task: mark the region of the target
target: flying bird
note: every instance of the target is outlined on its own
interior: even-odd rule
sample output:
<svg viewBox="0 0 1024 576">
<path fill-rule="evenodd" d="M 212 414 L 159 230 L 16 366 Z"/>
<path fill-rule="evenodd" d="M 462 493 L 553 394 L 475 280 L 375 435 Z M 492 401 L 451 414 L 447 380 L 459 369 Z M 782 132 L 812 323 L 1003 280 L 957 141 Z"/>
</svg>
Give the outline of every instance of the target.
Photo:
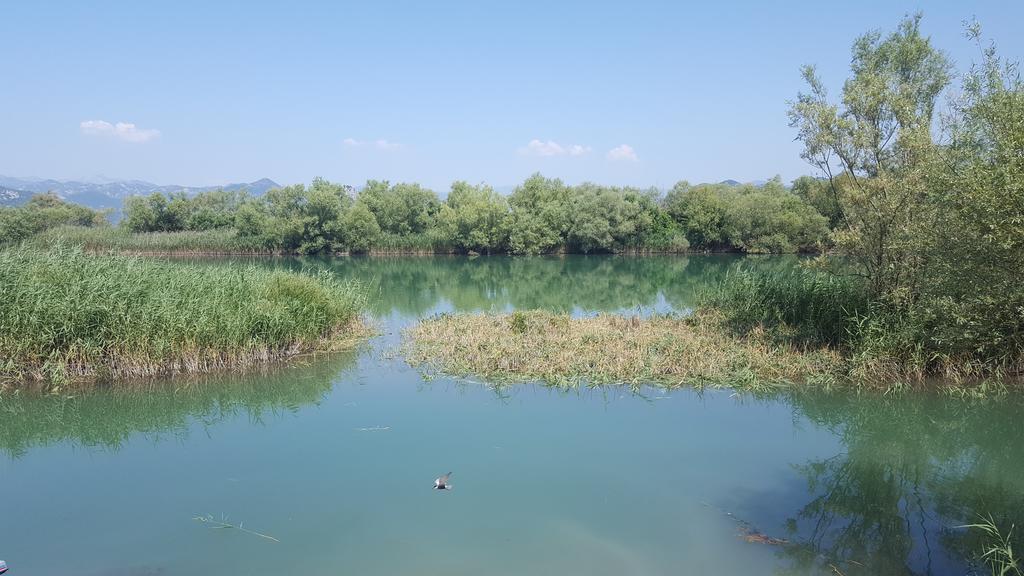
<svg viewBox="0 0 1024 576">
<path fill-rule="evenodd" d="M 449 478 L 452 473 L 448 472 L 435 480 L 434 489 L 441 490 L 452 489 L 452 486 L 449 482 Z"/>
</svg>

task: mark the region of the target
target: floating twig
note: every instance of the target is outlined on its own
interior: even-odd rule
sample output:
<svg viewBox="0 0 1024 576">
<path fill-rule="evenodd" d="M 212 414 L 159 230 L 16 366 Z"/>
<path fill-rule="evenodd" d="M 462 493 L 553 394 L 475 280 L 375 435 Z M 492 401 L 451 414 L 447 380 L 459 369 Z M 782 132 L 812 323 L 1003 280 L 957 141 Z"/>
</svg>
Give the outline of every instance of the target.
<svg viewBox="0 0 1024 576">
<path fill-rule="evenodd" d="M 244 528 L 242 523 L 235 525 L 227 521 L 227 517 L 222 515 L 219 521 L 209 514 L 205 516 L 197 516 L 192 519 L 205 524 L 214 529 L 235 529 L 256 536 L 279 543 L 281 541 L 272 536 Z"/>
</svg>

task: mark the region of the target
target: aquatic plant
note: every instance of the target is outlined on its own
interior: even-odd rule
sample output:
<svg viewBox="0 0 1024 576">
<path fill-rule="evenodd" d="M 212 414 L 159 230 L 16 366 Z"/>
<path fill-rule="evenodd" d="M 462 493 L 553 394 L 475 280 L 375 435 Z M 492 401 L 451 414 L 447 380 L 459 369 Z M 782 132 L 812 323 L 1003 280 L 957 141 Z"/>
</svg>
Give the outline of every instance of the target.
<svg viewBox="0 0 1024 576">
<path fill-rule="evenodd" d="M 359 316 L 365 299 L 357 283 L 340 282 L 326 272 L 311 274 L 269 270 L 249 265 L 205 266 L 132 257 L 90 255 L 76 248 L 59 245 L 47 252 L 23 246 L 0 252 L 0 379 L 8 381 L 40 381 L 58 385 L 81 379 L 103 380 L 127 377 L 197 372 L 254 365 L 315 350 L 330 349 L 347 346 L 366 333 Z"/>
<path fill-rule="evenodd" d="M 989 566 L 992 576 L 1022 576 L 1024 572 L 1020 563 L 1013 550 L 1013 532 L 1016 526 L 1012 525 L 1004 532 L 999 527 L 991 515 L 981 517 L 978 523 L 961 527 L 981 531 L 984 541 L 979 559 Z"/>
<path fill-rule="evenodd" d="M 540 380 L 563 386 L 609 383 L 659 383 L 666 386 L 695 385 L 730 385 L 759 391 L 803 384 L 813 375 L 819 383 L 822 375 L 834 372 L 842 363 L 838 353 L 827 349 L 807 351 L 773 339 L 762 330 L 741 338 L 733 336 L 716 314 L 700 313 L 693 317 L 663 316 L 644 318 L 603 315 L 575 318 L 568 315 L 539 311 L 522 311 L 509 315 L 442 315 L 422 321 L 406 331 L 407 361 L 452 375 L 474 374 L 497 380 Z"/>
</svg>

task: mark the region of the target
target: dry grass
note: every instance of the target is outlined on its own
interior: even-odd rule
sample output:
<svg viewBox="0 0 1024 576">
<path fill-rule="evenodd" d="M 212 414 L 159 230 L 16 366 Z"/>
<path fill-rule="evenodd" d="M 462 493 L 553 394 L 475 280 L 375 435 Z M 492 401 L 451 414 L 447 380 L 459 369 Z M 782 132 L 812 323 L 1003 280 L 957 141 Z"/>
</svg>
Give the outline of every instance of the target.
<svg viewBox="0 0 1024 576">
<path fill-rule="evenodd" d="M 557 385 L 620 383 L 632 384 L 655 383 L 666 386 L 701 385 L 735 386 L 747 389 L 764 389 L 805 384 L 826 385 L 834 382 L 844 363 L 838 353 L 828 349 L 804 350 L 774 341 L 759 329 L 740 339 L 731 335 L 718 316 L 706 313 L 686 318 L 675 317 L 627 318 L 611 314 L 576 319 L 564 314 L 534 311 L 500 315 L 444 315 L 425 320 L 406 331 L 406 358 L 410 363 L 451 375 L 477 375 L 498 380 L 538 380 Z"/>
</svg>

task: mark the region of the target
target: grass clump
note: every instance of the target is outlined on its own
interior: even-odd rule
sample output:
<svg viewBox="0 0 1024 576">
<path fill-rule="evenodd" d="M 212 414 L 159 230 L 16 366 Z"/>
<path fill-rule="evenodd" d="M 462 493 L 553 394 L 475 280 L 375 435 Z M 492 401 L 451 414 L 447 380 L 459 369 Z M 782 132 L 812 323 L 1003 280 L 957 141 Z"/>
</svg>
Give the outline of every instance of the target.
<svg viewBox="0 0 1024 576">
<path fill-rule="evenodd" d="M 60 245 L 46 251 L 23 246 L 0 252 L 0 382 L 40 381 L 58 385 L 82 379 L 108 379 L 208 371 L 257 364 L 306 352 L 343 346 L 365 332 L 359 315 L 365 300 L 357 285 L 337 281 L 328 274 L 310 275 L 239 265 L 208 267 L 125 256 L 94 256 L 79 249 Z"/>
<path fill-rule="evenodd" d="M 456 375 L 478 375 L 495 380 L 539 380 L 559 385 L 618 383 L 634 384 L 655 383 L 667 386 L 696 385 L 727 385 L 750 389 L 804 384 L 812 378 L 816 383 L 834 370 L 840 358 L 831 350 L 803 351 L 791 345 L 775 341 L 760 331 L 743 338 L 733 337 L 716 314 L 699 314 L 693 317 L 660 316 L 642 319 L 610 315 L 575 318 L 568 315 L 539 311 L 522 311 L 506 315 L 441 315 L 421 322 L 406 331 L 406 356 L 410 363 Z"/>
</svg>

